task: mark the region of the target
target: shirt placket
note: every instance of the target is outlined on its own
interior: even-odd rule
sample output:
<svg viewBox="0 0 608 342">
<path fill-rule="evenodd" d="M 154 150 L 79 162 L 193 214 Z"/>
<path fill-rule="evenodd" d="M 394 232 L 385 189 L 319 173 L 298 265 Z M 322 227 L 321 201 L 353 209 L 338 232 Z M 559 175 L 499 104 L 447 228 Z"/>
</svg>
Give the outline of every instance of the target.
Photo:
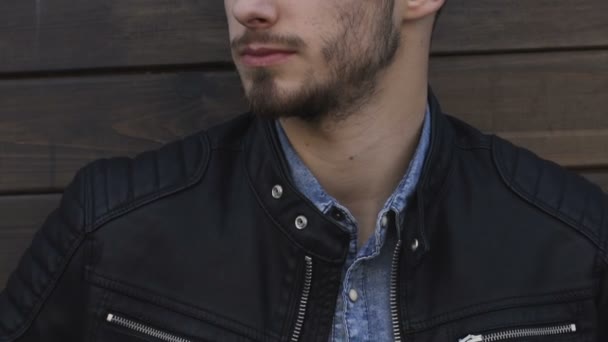
<svg viewBox="0 0 608 342">
<path fill-rule="evenodd" d="M 363 275 L 365 263 L 377 256 L 379 247 L 375 239 L 381 236 L 374 235 L 372 243 L 366 244 L 362 250 L 357 251 L 357 238 L 355 233 L 349 245 L 349 255 L 345 266 L 346 270 L 343 284 L 341 289 L 342 307 L 341 327 L 344 335 L 348 341 L 368 341 L 370 336 L 369 327 L 369 313 L 367 309 L 367 300 L 365 284 Z M 357 229 L 352 223 L 348 228 L 353 232 Z M 338 328 L 337 324 L 334 328 Z"/>
<path fill-rule="evenodd" d="M 347 335 L 349 341 L 367 341 L 369 334 L 368 328 L 369 326 L 369 318 L 365 308 L 367 304 L 365 303 L 366 299 L 363 279 L 362 276 L 362 260 L 358 260 L 352 267 L 351 276 L 346 283 L 346 287 L 343 294 L 344 302 L 344 315 L 346 326 Z"/>
</svg>

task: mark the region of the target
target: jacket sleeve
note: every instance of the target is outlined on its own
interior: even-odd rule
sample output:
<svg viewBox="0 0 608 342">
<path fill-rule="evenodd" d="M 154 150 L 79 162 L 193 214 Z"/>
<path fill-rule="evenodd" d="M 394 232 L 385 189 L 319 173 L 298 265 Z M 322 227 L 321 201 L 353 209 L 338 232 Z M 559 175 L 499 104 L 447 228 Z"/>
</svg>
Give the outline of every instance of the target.
<svg viewBox="0 0 608 342">
<path fill-rule="evenodd" d="M 10 276 L 6 287 L 0 294 L 0 342 L 11 341 L 83 341 L 85 311 L 86 287 L 84 281 L 84 267 L 86 263 L 85 232 L 86 176 L 83 168 L 76 176 L 64 192 L 59 207 L 48 216 L 42 226 L 36 233 L 29 247 L 21 258 L 17 268 Z"/>
</svg>

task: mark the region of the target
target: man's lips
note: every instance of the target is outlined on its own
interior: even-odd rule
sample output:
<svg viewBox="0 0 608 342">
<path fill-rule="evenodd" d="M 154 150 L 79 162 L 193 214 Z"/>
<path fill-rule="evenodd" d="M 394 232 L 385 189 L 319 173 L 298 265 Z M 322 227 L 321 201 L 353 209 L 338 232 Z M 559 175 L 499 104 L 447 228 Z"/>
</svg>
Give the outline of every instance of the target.
<svg viewBox="0 0 608 342">
<path fill-rule="evenodd" d="M 295 51 L 286 50 L 270 48 L 257 48 L 247 47 L 241 51 L 241 58 L 243 63 L 248 66 L 266 66 L 270 65 L 277 64 L 286 60 L 291 56 L 295 54 Z"/>
</svg>

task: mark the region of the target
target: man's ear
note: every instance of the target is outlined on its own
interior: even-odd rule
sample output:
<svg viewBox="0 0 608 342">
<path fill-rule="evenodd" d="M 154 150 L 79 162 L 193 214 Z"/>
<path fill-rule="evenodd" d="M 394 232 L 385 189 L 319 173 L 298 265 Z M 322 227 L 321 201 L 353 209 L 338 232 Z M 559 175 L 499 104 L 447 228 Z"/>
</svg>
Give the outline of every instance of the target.
<svg viewBox="0 0 608 342">
<path fill-rule="evenodd" d="M 403 15 L 404 20 L 409 21 L 414 21 L 428 16 L 433 15 L 439 11 L 444 4 L 446 0 L 402 0 L 404 4 L 404 9 L 405 13 Z"/>
</svg>

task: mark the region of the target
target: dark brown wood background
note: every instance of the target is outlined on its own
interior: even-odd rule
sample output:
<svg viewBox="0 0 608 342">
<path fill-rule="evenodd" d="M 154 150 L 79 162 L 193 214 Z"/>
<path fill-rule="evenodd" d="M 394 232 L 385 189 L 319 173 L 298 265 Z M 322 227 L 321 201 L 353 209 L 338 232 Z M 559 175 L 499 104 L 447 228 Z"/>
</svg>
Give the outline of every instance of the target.
<svg viewBox="0 0 608 342">
<path fill-rule="evenodd" d="M 1 0 L 0 9 L 0 289 L 28 244 L 33 233 L 57 204 L 63 189 L 79 167 L 97 158 L 121 155 L 134 155 L 234 116 L 246 109 L 238 79 L 230 60 L 223 2 L 218 0 L 108 0 L 88 1 L 66 0 Z M 450 0 L 438 26 L 433 47 L 431 82 L 447 111 L 486 131 L 504 136 L 588 177 L 608 189 L 608 25 L 608 1 L 604 0 L 484 0 Z"/>
</svg>

